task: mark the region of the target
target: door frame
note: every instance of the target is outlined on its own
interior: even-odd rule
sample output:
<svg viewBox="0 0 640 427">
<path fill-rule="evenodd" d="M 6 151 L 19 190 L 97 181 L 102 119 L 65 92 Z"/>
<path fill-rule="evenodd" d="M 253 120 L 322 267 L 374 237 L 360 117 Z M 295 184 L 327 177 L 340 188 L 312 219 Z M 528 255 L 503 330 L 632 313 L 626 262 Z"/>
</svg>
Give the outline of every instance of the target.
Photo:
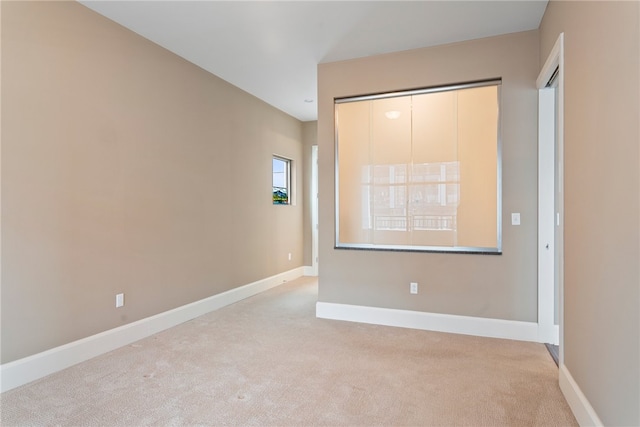
<svg viewBox="0 0 640 427">
<path fill-rule="evenodd" d="M 311 203 L 312 249 L 312 276 L 318 276 L 318 246 L 319 248 L 318 239 L 318 145 L 313 145 L 311 148 Z"/>
<path fill-rule="evenodd" d="M 559 345 L 559 364 L 564 364 L 563 326 L 564 316 L 564 271 L 564 200 L 563 191 L 564 169 L 564 34 L 561 32 L 536 81 L 539 96 L 538 174 L 538 337 L 540 342 L 546 342 Z M 558 325 L 555 324 L 555 281 L 557 277 L 558 293 Z M 548 85 L 557 69 L 557 86 L 551 90 Z M 559 194 L 556 207 L 556 187 Z"/>
</svg>

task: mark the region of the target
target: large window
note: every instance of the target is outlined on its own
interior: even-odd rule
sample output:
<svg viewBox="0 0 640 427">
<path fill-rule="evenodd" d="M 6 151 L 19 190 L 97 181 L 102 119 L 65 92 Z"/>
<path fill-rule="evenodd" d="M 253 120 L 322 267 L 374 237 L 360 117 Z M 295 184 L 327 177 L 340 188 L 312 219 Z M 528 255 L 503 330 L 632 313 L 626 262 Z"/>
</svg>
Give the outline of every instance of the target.
<svg viewBox="0 0 640 427">
<path fill-rule="evenodd" d="M 336 247 L 351 248 L 497 253 L 501 252 L 499 108 L 500 80 L 434 88 L 396 93 L 336 99 Z"/>
<path fill-rule="evenodd" d="M 290 168 L 291 160 L 276 156 L 274 156 L 272 160 L 272 196 L 273 204 L 284 205 L 290 204 L 291 190 Z"/>
</svg>

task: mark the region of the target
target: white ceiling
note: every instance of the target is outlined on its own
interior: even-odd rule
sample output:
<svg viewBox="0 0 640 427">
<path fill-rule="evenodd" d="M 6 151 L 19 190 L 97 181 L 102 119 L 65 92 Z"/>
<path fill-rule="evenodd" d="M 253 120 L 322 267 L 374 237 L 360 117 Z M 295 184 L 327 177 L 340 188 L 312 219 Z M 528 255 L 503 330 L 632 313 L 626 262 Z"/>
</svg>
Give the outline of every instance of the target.
<svg viewBox="0 0 640 427">
<path fill-rule="evenodd" d="M 431 46 L 539 28 L 548 0 L 476 1 L 199 1 L 103 1 L 79 0 L 86 6 L 135 32 L 302 121 L 316 120 L 317 116 L 317 64 Z"/>
</svg>

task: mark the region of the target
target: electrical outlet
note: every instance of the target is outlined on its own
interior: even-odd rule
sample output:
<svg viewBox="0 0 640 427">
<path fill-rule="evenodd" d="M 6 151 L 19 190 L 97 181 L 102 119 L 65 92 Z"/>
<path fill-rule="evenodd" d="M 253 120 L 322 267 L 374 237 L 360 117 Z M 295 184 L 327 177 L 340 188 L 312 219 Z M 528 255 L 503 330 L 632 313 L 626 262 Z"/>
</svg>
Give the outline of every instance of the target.
<svg viewBox="0 0 640 427">
<path fill-rule="evenodd" d="M 413 294 L 417 294 L 418 292 L 418 283 L 414 282 L 411 282 L 410 285 L 410 293 Z"/>
<path fill-rule="evenodd" d="M 292 254 L 290 253 L 288 253 L 288 260 L 291 261 L 292 259 Z"/>
<path fill-rule="evenodd" d="M 122 293 L 116 295 L 116 308 L 119 308 L 124 306 L 124 294 Z"/>
</svg>

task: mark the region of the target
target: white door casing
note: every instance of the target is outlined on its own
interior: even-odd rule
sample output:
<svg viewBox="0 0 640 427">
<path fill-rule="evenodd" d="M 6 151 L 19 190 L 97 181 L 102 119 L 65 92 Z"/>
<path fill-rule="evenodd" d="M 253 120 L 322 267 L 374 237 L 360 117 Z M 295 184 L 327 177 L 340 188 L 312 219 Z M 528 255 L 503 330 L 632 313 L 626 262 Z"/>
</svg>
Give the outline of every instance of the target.
<svg viewBox="0 0 640 427">
<path fill-rule="evenodd" d="M 563 136 L 564 122 L 563 118 L 564 104 L 564 35 L 561 33 L 543 67 L 536 82 L 539 93 L 538 202 L 538 317 L 539 341 L 560 345 L 560 363 L 564 363 L 563 338 L 563 211 Z M 555 313 L 558 306 L 557 324 Z M 558 297 L 556 302 L 556 288 Z"/>
</svg>

